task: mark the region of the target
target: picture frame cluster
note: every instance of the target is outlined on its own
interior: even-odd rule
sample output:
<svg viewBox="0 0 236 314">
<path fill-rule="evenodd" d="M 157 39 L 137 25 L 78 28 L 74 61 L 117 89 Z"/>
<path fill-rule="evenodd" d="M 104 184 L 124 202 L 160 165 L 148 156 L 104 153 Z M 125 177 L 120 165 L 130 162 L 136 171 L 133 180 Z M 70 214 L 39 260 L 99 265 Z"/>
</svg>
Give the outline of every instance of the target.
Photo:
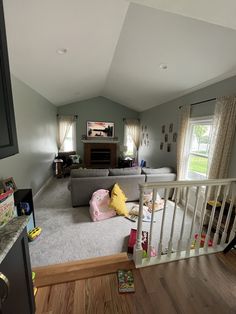
<svg viewBox="0 0 236 314">
<path fill-rule="evenodd" d="M 150 142 L 149 136 L 148 132 L 147 125 L 142 125 L 141 128 L 141 135 L 140 142 L 140 146 L 144 145 L 145 146 L 149 146 Z"/>
<path fill-rule="evenodd" d="M 160 150 L 164 150 L 165 145 L 166 146 L 166 150 L 167 152 L 171 152 L 172 147 L 172 143 L 176 143 L 177 141 L 177 132 L 173 132 L 174 130 L 174 124 L 172 123 L 171 122 L 168 126 L 164 125 L 162 125 L 161 130 L 161 132 L 163 136 L 163 140 L 160 144 Z"/>
<path fill-rule="evenodd" d="M 17 187 L 13 178 L 14 177 L 11 177 L 7 178 L 3 180 L 1 180 L 0 185 L 0 194 L 6 192 L 10 190 L 17 191 Z"/>
</svg>

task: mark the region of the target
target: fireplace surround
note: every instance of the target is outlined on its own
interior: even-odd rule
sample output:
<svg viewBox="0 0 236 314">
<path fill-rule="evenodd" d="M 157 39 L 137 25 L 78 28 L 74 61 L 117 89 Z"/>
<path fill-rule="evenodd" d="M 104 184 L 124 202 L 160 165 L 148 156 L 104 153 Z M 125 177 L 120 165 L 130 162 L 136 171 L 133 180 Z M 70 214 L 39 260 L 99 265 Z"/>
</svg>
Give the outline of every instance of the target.
<svg viewBox="0 0 236 314">
<path fill-rule="evenodd" d="M 107 168 L 111 167 L 112 168 L 117 166 L 117 143 L 115 142 L 96 142 L 84 141 L 84 164 L 86 168 Z"/>
</svg>

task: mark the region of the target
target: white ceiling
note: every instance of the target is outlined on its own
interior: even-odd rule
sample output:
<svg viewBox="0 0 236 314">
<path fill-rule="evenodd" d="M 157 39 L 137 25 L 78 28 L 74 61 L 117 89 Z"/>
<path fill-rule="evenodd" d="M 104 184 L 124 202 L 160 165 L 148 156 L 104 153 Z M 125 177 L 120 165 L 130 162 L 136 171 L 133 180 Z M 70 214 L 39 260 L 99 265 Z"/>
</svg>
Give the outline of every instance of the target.
<svg viewBox="0 0 236 314">
<path fill-rule="evenodd" d="M 175 98 L 188 92 L 236 74 L 236 29 L 236 19 L 232 18 L 236 9 L 235 1 L 228 0 L 223 2 L 219 0 L 198 1 L 198 6 L 194 4 L 195 0 L 180 0 L 181 6 L 174 5 L 175 1 L 147 0 L 132 0 L 132 2 L 145 2 L 146 6 L 133 3 L 129 4 L 126 0 L 45 0 L 38 1 L 21 0 L 4 0 L 10 62 L 12 73 L 56 105 L 60 105 L 102 95 L 136 110 L 141 111 Z M 68 48 L 68 53 L 64 55 L 58 55 L 55 51 L 59 48 Z M 168 70 L 164 71 L 158 66 L 162 63 L 168 64 Z M 215 24 L 203 22 L 209 21 Z"/>
<path fill-rule="evenodd" d="M 127 0 L 133 3 L 136 3 L 162 10 L 169 12 L 174 13 L 193 18 L 215 24 L 234 29 L 236 29 L 236 20 L 235 16 L 236 12 L 236 1 L 234 0 L 186 0 L 131 0 Z"/>
<path fill-rule="evenodd" d="M 103 88 L 128 7 L 128 1 L 106 0 L 42 0 L 38 1 L 26 0 L 5 0 L 4 3 L 11 71 L 17 77 L 26 83 L 54 104 L 59 105 L 100 95 Z M 59 48 L 67 48 L 69 52 L 65 55 L 58 55 L 55 51 Z"/>
</svg>

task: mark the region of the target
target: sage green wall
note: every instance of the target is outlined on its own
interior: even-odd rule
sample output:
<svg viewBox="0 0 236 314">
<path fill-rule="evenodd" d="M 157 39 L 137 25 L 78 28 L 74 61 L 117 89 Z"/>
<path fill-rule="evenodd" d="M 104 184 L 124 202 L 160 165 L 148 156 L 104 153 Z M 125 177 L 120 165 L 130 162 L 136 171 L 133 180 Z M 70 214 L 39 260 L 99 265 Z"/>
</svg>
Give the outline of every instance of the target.
<svg viewBox="0 0 236 314">
<path fill-rule="evenodd" d="M 94 98 L 79 102 L 66 105 L 59 107 L 58 112 L 59 114 L 70 115 L 78 115 L 77 126 L 77 151 L 83 160 L 83 144 L 81 141 L 81 135 L 86 134 L 86 122 L 90 120 L 91 121 L 106 121 L 115 123 L 115 136 L 117 136 L 121 144 L 123 144 L 124 130 L 123 118 L 138 118 L 138 113 L 120 104 L 103 97 Z"/>
<path fill-rule="evenodd" d="M 16 124 L 19 149 L 19 154 L 14 155 L 0 160 L 0 178 L 13 177 L 18 188 L 32 188 L 34 195 L 45 182 L 52 174 L 52 163 L 57 151 L 56 141 L 57 127 L 56 120 L 57 108 L 40 95 L 25 84 L 23 82 L 12 76 L 12 86 Z"/>
<path fill-rule="evenodd" d="M 165 144 L 164 147 L 164 151 L 160 150 L 160 143 L 165 140 L 160 127 L 163 125 L 169 126 L 170 122 L 174 124 L 174 132 L 178 132 L 179 106 L 185 104 L 189 104 L 219 96 L 230 95 L 236 95 L 236 76 L 235 76 L 228 79 L 191 93 L 174 100 L 155 107 L 141 113 L 140 112 L 141 125 L 146 125 L 147 127 L 149 138 L 149 146 L 142 145 L 139 152 L 139 160 L 143 159 L 147 161 L 147 166 L 152 167 L 171 166 L 176 168 L 176 143 L 171 142 L 172 147 L 171 152 L 167 152 Z M 192 117 L 211 115 L 214 113 L 214 109 L 215 101 L 197 105 L 192 107 L 191 114 Z M 229 173 L 229 177 L 236 177 L 236 136 L 235 136 Z"/>
</svg>

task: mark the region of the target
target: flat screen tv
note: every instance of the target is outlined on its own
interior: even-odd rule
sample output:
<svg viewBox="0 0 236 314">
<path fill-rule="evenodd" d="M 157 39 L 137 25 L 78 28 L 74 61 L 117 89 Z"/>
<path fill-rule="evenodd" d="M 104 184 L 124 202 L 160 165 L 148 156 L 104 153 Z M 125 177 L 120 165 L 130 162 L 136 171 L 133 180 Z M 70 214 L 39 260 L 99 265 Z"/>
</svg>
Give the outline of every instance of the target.
<svg viewBox="0 0 236 314">
<path fill-rule="evenodd" d="M 112 122 L 101 122 L 87 121 L 87 137 L 98 137 L 113 138 L 114 136 L 114 123 Z"/>
</svg>

